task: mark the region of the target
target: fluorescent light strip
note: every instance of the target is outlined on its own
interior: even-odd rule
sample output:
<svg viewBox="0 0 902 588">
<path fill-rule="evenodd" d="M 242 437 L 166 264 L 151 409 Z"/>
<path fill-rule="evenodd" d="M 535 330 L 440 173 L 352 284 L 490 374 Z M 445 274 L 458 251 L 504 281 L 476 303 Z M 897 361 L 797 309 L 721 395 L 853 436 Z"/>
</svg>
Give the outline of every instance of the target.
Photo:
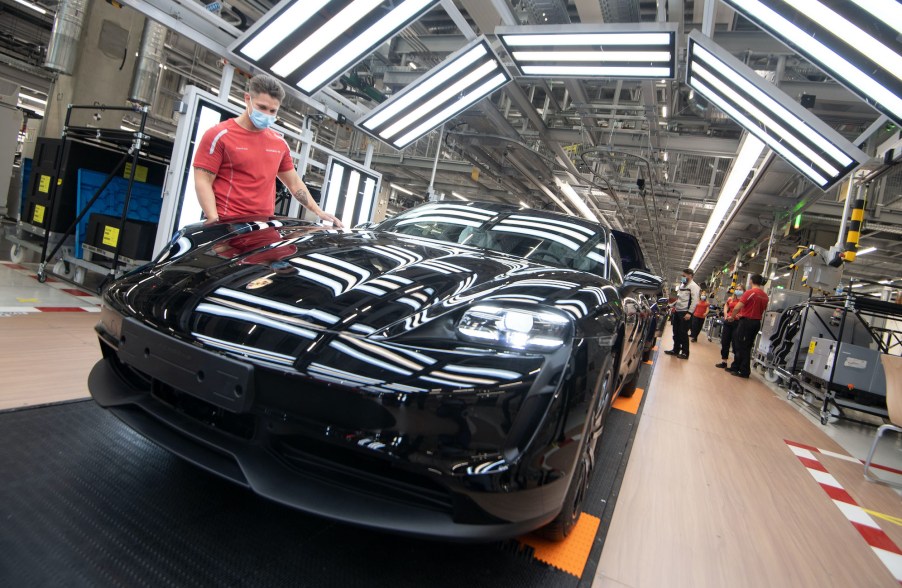
<svg viewBox="0 0 902 588">
<path fill-rule="evenodd" d="M 332 0 L 297 0 L 294 5 L 289 8 L 273 21 L 258 31 L 255 37 L 239 51 L 250 59 L 259 60 L 317 13 Z"/>
<path fill-rule="evenodd" d="M 518 61 L 589 62 L 621 61 L 626 62 L 647 62 L 670 61 L 671 53 L 667 51 L 614 51 L 514 51 L 511 56 Z"/>
<path fill-rule="evenodd" d="M 598 219 L 585 202 L 579 196 L 570 184 L 555 177 L 555 182 L 564 194 L 580 212 L 584 217 L 595 222 L 599 222 Z"/>
<path fill-rule="evenodd" d="M 494 77 L 438 113 L 416 128 L 402 137 L 394 143 L 398 148 L 405 146 L 415 139 L 424 134 L 442 122 L 489 94 L 494 90 L 506 83 L 508 79 L 502 72 Z"/>
<path fill-rule="evenodd" d="M 345 168 L 341 165 L 334 165 L 332 168 L 332 173 L 329 179 L 329 186 L 326 199 L 326 212 L 333 214 L 337 214 L 337 207 L 340 196 L 341 185 Z"/>
<path fill-rule="evenodd" d="M 671 44 L 671 35 L 667 33 L 583 33 L 539 34 L 516 34 L 502 35 L 505 44 L 511 46 L 588 46 L 601 45 L 608 46 L 667 45 Z"/>
<path fill-rule="evenodd" d="M 381 19 L 346 45 L 339 51 L 302 79 L 297 85 L 303 90 L 310 92 L 326 83 L 364 54 L 368 53 L 380 40 L 391 35 L 393 31 L 401 27 L 433 0 L 410 0 L 394 8 Z"/>
<path fill-rule="evenodd" d="M 775 138 L 766 133 L 755 123 L 731 105 L 718 94 L 694 77 L 690 82 L 690 86 L 696 89 L 712 102 L 726 112 L 748 131 L 763 141 L 813 181 L 822 187 L 827 184 L 828 180 L 790 151 Z"/>
<path fill-rule="evenodd" d="M 624 67 L 562 66 L 520 66 L 523 73 L 529 75 L 550 75 L 573 76 L 634 77 L 642 77 L 665 78 L 672 75 L 672 70 L 668 67 Z"/>
<path fill-rule="evenodd" d="M 868 247 L 863 249 L 856 252 L 856 256 L 859 256 L 871 253 L 877 250 L 877 248 L 875 247 Z"/>
<path fill-rule="evenodd" d="M 41 99 L 25 94 L 20 93 L 17 97 L 21 100 L 28 100 L 35 103 L 42 105 L 46 105 L 47 99 Z"/>
<path fill-rule="evenodd" d="M 28 8 L 43 15 L 47 15 L 47 10 L 43 8 L 25 0 L 14 0 L 19 4 Z"/>
<path fill-rule="evenodd" d="M 372 210 L 375 198 L 376 180 L 371 177 L 367 177 L 364 182 L 363 199 L 361 209 L 359 214 L 358 223 L 363 222 L 368 222 L 372 220 Z"/>
<path fill-rule="evenodd" d="M 896 0 L 850 0 L 857 5 L 868 12 L 877 19 L 891 27 L 898 32 L 902 34 L 902 5 Z"/>
<path fill-rule="evenodd" d="M 844 58 L 806 33 L 773 10 L 759 2 L 753 1 L 746 1 L 741 3 L 740 12 L 747 12 L 773 29 L 776 34 L 790 41 L 837 76 L 841 78 L 893 113 L 902 113 L 902 97 L 897 96 Z M 813 3 L 806 8 L 806 13 L 812 13 L 816 8 Z"/>
<path fill-rule="evenodd" d="M 762 141 L 752 135 L 747 134 L 725 181 L 722 186 L 718 201 L 713 210 L 689 266 L 693 268 L 697 268 L 722 221 L 725 217 L 736 197 L 739 193 L 748 174 L 753 168 L 764 149 L 765 145 Z"/>
<path fill-rule="evenodd" d="M 396 100 L 386 104 L 385 108 L 363 123 L 364 127 L 371 130 L 404 110 L 413 103 L 458 73 L 481 57 L 488 53 L 485 45 L 479 44 L 436 73 L 432 74 L 419 85 Z"/>
<path fill-rule="evenodd" d="M 397 185 L 393 183 L 388 184 L 391 188 L 403 193 L 410 195 L 417 195 L 412 191 L 410 190 Z"/>
<path fill-rule="evenodd" d="M 352 169 L 350 173 L 348 185 L 345 191 L 345 204 L 341 218 L 350 219 L 352 226 L 359 223 L 359 220 L 353 218 L 354 211 L 356 207 L 358 195 L 358 190 L 360 185 L 361 175 L 359 171 Z"/>
<path fill-rule="evenodd" d="M 802 2 L 798 0 L 782 0 L 799 11 L 816 15 L 815 19 L 823 28 L 833 31 L 841 31 L 841 35 L 848 45 L 853 47 L 873 61 L 879 64 L 896 77 L 902 80 L 902 56 L 889 48 L 881 42 L 865 32 L 853 22 L 838 14 L 829 7 L 820 2 L 809 0 Z"/>
<path fill-rule="evenodd" d="M 795 135 L 796 131 L 808 128 L 803 121 L 794 117 L 790 120 L 783 119 L 791 126 L 788 128 L 784 127 L 744 97 L 736 92 L 721 80 L 696 63 L 692 67 L 693 76 L 698 76 L 706 80 L 723 95 L 752 115 L 756 119 L 772 130 L 781 139 L 785 139 L 798 151 L 807 157 L 830 176 L 836 176 L 840 174 L 839 170 L 824 159 Z M 849 157 L 843 156 L 845 166 L 853 162 Z M 732 78 L 735 81 L 742 78 L 734 74 Z M 817 143 L 824 143 L 823 138 Z"/>
<path fill-rule="evenodd" d="M 322 50 L 339 36 L 365 17 L 382 3 L 381 0 L 355 0 L 323 25 L 272 66 L 272 72 L 282 77 L 286 77 Z"/>
<path fill-rule="evenodd" d="M 496 69 L 497 65 L 493 60 L 485 63 L 423 104 L 419 106 L 407 115 L 379 133 L 384 139 L 390 139 L 420 119 L 426 114 L 450 100 Z"/>
<path fill-rule="evenodd" d="M 802 120 L 745 78 L 696 42 L 693 46 L 693 55 L 710 64 L 721 74 L 737 84 L 751 96 L 756 99 L 778 116 L 789 123 L 793 129 L 800 130 L 802 134 L 823 149 L 837 161 L 841 166 L 849 166 L 853 160 Z"/>
</svg>

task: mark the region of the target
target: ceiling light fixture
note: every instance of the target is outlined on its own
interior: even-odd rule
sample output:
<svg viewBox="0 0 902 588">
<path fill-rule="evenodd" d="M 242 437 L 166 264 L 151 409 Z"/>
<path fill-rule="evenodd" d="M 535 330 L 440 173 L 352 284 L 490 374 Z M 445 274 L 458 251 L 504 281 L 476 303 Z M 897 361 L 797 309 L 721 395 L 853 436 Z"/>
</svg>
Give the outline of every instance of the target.
<svg viewBox="0 0 902 588">
<path fill-rule="evenodd" d="M 43 15 L 47 15 L 47 10 L 33 3 L 29 2 L 25 0 L 14 0 L 19 4 L 28 8 Z"/>
<path fill-rule="evenodd" d="M 823 190 L 827 190 L 867 160 L 867 156 L 839 134 L 772 84 L 757 76 L 754 71 L 695 29 L 689 36 L 689 54 L 687 72 L 687 84 L 725 112 L 736 122 L 765 143 L 797 170 Z"/>
<path fill-rule="evenodd" d="M 902 58 L 898 36 L 902 31 L 902 5 L 896 0 L 854 0 L 840 3 L 818 0 L 724 0 L 727 4 L 808 59 L 854 93 L 899 124 L 902 124 Z"/>
<path fill-rule="evenodd" d="M 707 249 L 731 206 L 742 189 L 746 179 L 758 161 L 765 147 L 764 143 L 752 135 L 746 134 L 738 153 L 722 186 L 720 194 L 690 263 L 688 267 L 696 269 L 707 253 Z"/>
<path fill-rule="evenodd" d="M 468 201 L 470 200 L 466 197 L 456 192 L 452 191 L 451 194 L 457 198 L 464 201 Z"/>
<path fill-rule="evenodd" d="M 516 26 L 496 27 L 495 31 L 508 53 L 525 76 L 535 76 L 645 78 L 674 78 L 676 69 L 676 25 L 672 23 L 643 23 L 639 24 L 589 24 L 542 26 Z"/>
<path fill-rule="evenodd" d="M 856 252 L 856 256 L 859 256 L 868 254 L 873 252 L 877 250 L 877 248 L 875 247 L 867 247 Z"/>
<path fill-rule="evenodd" d="M 584 217 L 594 222 L 600 222 L 597 217 L 569 183 L 558 178 L 554 178 L 555 183 L 559 187 L 561 191 L 583 216 Z"/>
<path fill-rule="evenodd" d="M 230 46 L 230 51 L 306 94 L 311 96 L 369 54 L 377 47 L 437 5 L 440 0 L 402 0 L 394 3 L 394 7 L 388 10 L 383 9 L 383 0 L 283 0 L 259 20 Z"/>
<path fill-rule="evenodd" d="M 447 58 L 443 63 L 432 69 L 356 122 L 362 130 L 400 150 L 415 140 L 432 130 L 513 79 L 505 70 L 484 36 L 480 36 Z"/>
<path fill-rule="evenodd" d="M 18 96 L 19 100 L 26 100 L 42 105 L 46 105 L 47 100 L 38 98 L 30 95 L 20 93 Z"/>
<path fill-rule="evenodd" d="M 417 195 L 412 191 L 410 190 L 393 183 L 389 184 L 391 188 L 403 193 L 414 196 Z"/>
</svg>

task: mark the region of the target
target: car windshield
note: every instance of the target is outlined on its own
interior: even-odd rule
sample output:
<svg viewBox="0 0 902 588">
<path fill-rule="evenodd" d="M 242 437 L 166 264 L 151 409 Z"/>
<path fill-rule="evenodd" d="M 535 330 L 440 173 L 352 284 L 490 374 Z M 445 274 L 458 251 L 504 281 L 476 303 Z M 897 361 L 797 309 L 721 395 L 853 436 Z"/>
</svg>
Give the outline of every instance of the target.
<svg viewBox="0 0 902 588">
<path fill-rule="evenodd" d="M 421 206 L 403 213 L 379 226 L 380 230 L 472 246 L 523 258 L 543 264 L 586 271 L 605 277 L 606 243 L 604 230 L 599 226 L 570 217 L 525 209 L 501 210 L 482 208 L 477 204 L 466 205 L 435 203 Z"/>
</svg>

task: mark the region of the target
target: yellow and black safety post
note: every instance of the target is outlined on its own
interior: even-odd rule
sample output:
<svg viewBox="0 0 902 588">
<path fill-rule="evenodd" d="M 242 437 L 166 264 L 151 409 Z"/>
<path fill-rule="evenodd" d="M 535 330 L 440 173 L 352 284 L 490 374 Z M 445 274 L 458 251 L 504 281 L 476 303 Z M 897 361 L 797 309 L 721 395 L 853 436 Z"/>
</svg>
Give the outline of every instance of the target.
<svg viewBox="0 0 902 588">
<path fill-rule="evenodd" d="M 861 233 L 864 216 L 865 200 L 863 196 L 865 190 L 859 190 L 853 205 L 850 224 L 847 230 L 843 256 L 843 260 L 847 262 L 854 262 L 855 260 Z"/>
</svg>

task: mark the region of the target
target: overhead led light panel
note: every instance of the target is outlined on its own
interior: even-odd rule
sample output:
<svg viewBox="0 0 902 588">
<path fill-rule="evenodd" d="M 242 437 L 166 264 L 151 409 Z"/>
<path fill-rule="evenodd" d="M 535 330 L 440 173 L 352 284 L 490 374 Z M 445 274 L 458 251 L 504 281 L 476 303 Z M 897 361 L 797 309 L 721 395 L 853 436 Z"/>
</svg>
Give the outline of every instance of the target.
<svg viewBox="0 0 902 588">
<path fill-rule="evenodd" d="M 806 177 L 826 191 L 869 158 L 847 140 L 776 87 L 759 76 L 751 69 L 696 30 L 689 35 L 687 84 L 726 113 L 737 123 L 762 141 Z"/>
<path fill-rule="evenodd" d="M 676 36 L 677 28 L 675 23 L 647 23 L 643 24 L 630 24 L 498 27 L 494 31 L 524 76 L 563 77 L 653 78 L 663 79 L 676 77 Z"/>
<path fill-rule="evenodd" d="M 361 60 L 389 38 L 399 32 L 438 4 L 440 0 L 398 0 L 390 10 L 383 8 L 384 0 L 283 0 L 259 20 L 230 47 L 230 51 L 308 95 L 312 95 Z"/>
<path fill-rule="evenodd" d="M 723 0 L 729 5 L 776 38 L 791 47 L 898 124 L 902 124 L 902 44 L 899 39 L 902 34 L 902 4 L 897 0 L 847 0 L 841 1 L 805 0 Z"/>
<path fill-rule="evenodd" d="M 485 38 L 481 36 L 451 55 L 440 65 L 432 69 L 403 90 L 357 121 L 357 125 L 366 132 L 396 148 L 401 149 L 512 80 Z"/>
</svg>

